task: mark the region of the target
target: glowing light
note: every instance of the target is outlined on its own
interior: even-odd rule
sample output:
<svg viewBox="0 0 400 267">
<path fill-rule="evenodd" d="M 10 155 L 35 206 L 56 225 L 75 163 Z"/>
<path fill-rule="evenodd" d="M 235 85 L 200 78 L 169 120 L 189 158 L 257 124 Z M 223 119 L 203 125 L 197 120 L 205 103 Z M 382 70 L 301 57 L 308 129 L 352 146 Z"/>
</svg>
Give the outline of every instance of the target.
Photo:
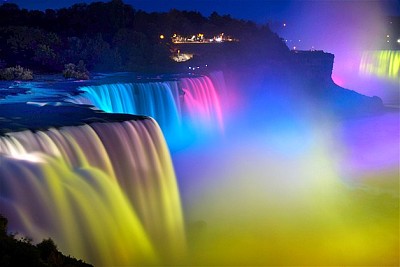
<svg viewBox="0 0 400 267">
<path fill-rule="evenodd" d="M 203 141 L 175 152 L 173 165 L 160 130 L 152 119 L 115 123 L 101 123 L 35 132 L 13 133 L 0 138 L 0 210 L 21 223 L 18 231 L 39 241 L 44 237 L 52 236 L 61 250 L 100 266 L 272 266 L 365 266 L 399 266 L 399 200 L 398 159 L 399 129 L 398 112 L 347 120 L 336 120 L 312 105 L 313 101 L 296 91 L 290 100 L 279 86 L 270 89 L 277 92 L 270 101 L 266 101 L 265 88 L 253 92 L 250 85 L 248 90 L 240 90 L 239 100 L 250 98 L 248 112 L 241 109 L 234 122 L 235 130 L 228 126 L 229 133 L 208 143 Z M 217 125 L 225 119 L 222 113 L 225 109 L 222 73 L 207 75 L 154 83 L 140 83 L 152 97 L 165 97 L 152 92 L 152 86 L 160 90 L 172 91 L 174 103 L 179 114 L 198 131 Z M 134 84 L 112 85 L 108 84 L 105 91 L 94 89 L 101 100 L 128 107 L 134 98 L 140 98 L 139 103 L 151 106 L 159 100 L 143 101 L 140 91 L 133 91 Z M 16 159 L 14 155 L 39 155 L 45 162 Z M 184 198 L 186 232 L 183 225 L 180 195 Z M 174 174 L 174 167 L 179 177 L 180 192 Z M 189 242 L 186 248 L 185 233 Z"/>
<path fill-rule="evenodd" d="M 30 153 L 26 153 L 24 154 L 16 154 L 12 156 L 12 158 L 20 160 L 23 160 L 37 163 L 41 162 L 45 162 L 45 160 L 41 157 L 38 155 Z"/>
<path fill-rule="evenodd" d="M 167 262 L 177 256 L 181 257 L 185 247 L 184 228 L 179 193 L 174 172 L 168 150 L 158 125 L 151 118 L 146 120 L 117 123 L 97 123 L 75 127 L 65 127 L 60 130 L 53 129 L 45 132 L 35 132 L 11 133 L 7 136 L 0 138 L 0 190 L 1 196 L 0 207 L 3 214 L 16 221 L 20 222 L 18 232 L 32 238 L 36 243 L 51 236 L 63 252 L 74 255 L 94 264 L 103 266 L 155 264 L 160 260 Z M 46 156 L 46 162 L 37 161 L 35 157 L 25 155 L 15 156 L 16 151 L 24 151 L 30 154 L 40 153 Z"/>
<path fill-rule="evenodd" d="M 362 57 L 360 62 L 359 69 L 360 74 L 367 75 L 373 75 L 382 78 L 392 80 L 398 80 L 400 76 L 400 51 L 383 50 L 379 51 L 367 51 L 362 54 Z"/>
<path fill-rule="evenodd" d="M 398 38 L 397 43 L 400 43 L 400 39 L 399 40 Z"/>
<path fill-rule="evenodd" d="M 164 39 L 165 37 L 162 33 L 159 37 L 160 39 Z"/>
<path fill-rule="evenodd" d="M 176 103 L 174 95 L 178 95 L 176 82 L 152 82 L 150 83 L 138 83 L 116 84 L 109 84 L 97 86 L 93 86 L 81 87 L 80 90 L 84 92 L 79 98 L 75 98 L 75 103 L 83 103 L 88 102 L 100 109 L 106 112 L 113 113 L 126 113 L 138 115 L 146 115 L 155 118 L 158 123 L 167 135 L 175 129 L 179 128 L 180 120 L 179 107 Z M 87 100 L 82 102 L 81 97 Z"/>
<path fill-rule="evenodd" d="M 192 221 L 201 220 L 194 228 L 195 234 L 203 237 L 196 245 L 193 256 L 197 264 L 206 266 L 218 264 L 222 266 L 243 265 L 269 266 L 314 265 L 367 265 L 370 261 L 381 265 L 398 264 L 399 219 L 398 202 L 398 154 L 393 154 L 398 146 L 398 119 L 394 117 L 389 122 L 394 128 L 387 136 L 391 142 L 387 143 L 380 132 L 376 135 L 371 130 L 377 122 L 372 120 L 366 128 L 353 128 L 335 124 L 330 126 L 328 117 L 323 127 L 306 119 L 281 115 L 283 106 L 279 105 L 278 111 L 270 121 L 263 118 L 266 127 L 257 128 L 258 133 L 240 134 L 234 139 L 193 150 L 176 158 L 177 176 L 193 178 L 185 184 L 189 202 L 186 214 Z M 392 182 L 385 186 L 383 182 L 376 187 L 377 192 L 368 192 L 354 186 L 354 182 L 347 184 L 341 179 L 355 172 L 341 170 L 347 160 L 363 162 L 364 174 L 368 177 L 372 162 L 381 167 L 381 152 L 390 161 L 393 172 Z M 391 177 L 378 173 L 375 180 L 382 181 Z M 360 148 L 358 142 L 365 137 L 365 131 L 369 131 L 368 138 Z M 260 257 L 262 251 L 268 251 L 268 256 Z M 349 247 L 353 251 L 349 253 L 343 251 Z M 365 161 L 364 152 L 371 158 Z M 262 110 L 252 106 L 256 113 Z"/>
<path fill-rule="evenodd" d="M 286 23 L 283 23 L 283 27 L 286 27 Z"/>
<path fill-rule="evenodd" d="M 178 54 L 172 56 L 171 58 L 176 62 L 185 62 L 193 58 L 193 54 L 187 53 L 180 53 L 179 49 L 178 52 Z"/>
<path fill-rule="evenodd" d="M 182 78 L 180 82 L 183 93 L 184 91 L 182 106 L 183 116 L 192 127 L 203 130 L 209 128 L 213 128 L 216 124 L 222 131 L 224 127 L 220 97 L 212 81 L 209 77 L 205 76 L 204 77 L 192 78 Z"/>
<path fill-rule="evenodd" d="M 219 93 L 213 83 L 223 84 L 217 79 L 224 79 L 220 77 L 213 80 L 206 76 L 202 77 L 190 78 L 183 78 L 178 81 L 173 81 L 142 83 L 118 84 L 111 84 L 96 86 L 89 86 L 79 88 L 84 93 L 74 98 L 70 102 L 81 104 L 90 104 L 106 112 L 115 113 L 125 113 L 150 116 L 156 120 L 160 126 L 170 146 L 182 139 L 183 132 L 186 127 L 207 130 L 218 129 L 222 130 L 224 128 L 222 110 Z M 196 70 L 201 68 L 199 66 L 188 67 L 189 70 Z M 180 96 L 180 92 L 185 93 Z"/>
</svg>

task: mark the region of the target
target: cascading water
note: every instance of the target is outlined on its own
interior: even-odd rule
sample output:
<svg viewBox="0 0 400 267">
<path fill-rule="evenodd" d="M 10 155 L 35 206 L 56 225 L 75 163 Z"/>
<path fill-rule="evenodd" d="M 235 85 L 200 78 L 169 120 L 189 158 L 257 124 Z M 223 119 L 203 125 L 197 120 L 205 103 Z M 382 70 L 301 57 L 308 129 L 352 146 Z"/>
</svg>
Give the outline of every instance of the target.
<svg viewBox="0 0 400 267">
<path fill-rule="evenodd" d="M 118 265 L 151 264 L 170 262 L 175 258 L 182 255 L 185 245 L 183 221 L 178 188 L 168 149 L 157 123 L 151 119 L 133 121 L 101 123 L 93 123 L 89 125 L 73 126 L 34 132 L 28 131 L 8 133 L 0 138 L 0 197 L 1 209 L 20 233 L 39 241 L 44 238 L 52 237 L 62 251 L 97 265 Z"/>
<path fill-rule="evenodd" d="M 174 143 L 176 139 L 180 143 L 184 137 L 182 132 L 193 134 L 215 129 L 222 131 L 224 127 L 223 116 L 221 105 L 221 96 L 223 96 L 225 84 L 222 73 L 211 73 L 211 78 L 204 76 L 185 78 L 181 78 L 176 81 L 171 81 L 140 83 L 108 84 L 97 86 L 88 86 L 79 88 L 83 92 L 81 95 L 73 97 L 70 101 L 78 104 L 90 104 L 106 112 L 113 113 L 127 113 L 137 115 L 144 115 L 153 117 L 159 124 L 169 144 Z M 215 87 L 220 87 L 220 93 Z"/>
<path fill-rule="evenodd" d="M 178 94 L 177 89 L 171 82 L 161 82 L 155 83 L 134 83 L 108 84 L 96 86 L 89 86 L 79 88 L 85 93 L 75 98 L 74 102 L 81 104 L 91 104 L 104 111 L 110 113 L 125 113 L 139 115 L 145 115 L 153 117 L 164 131 L 170 131 L 176 129 L 180 125 L 179 105 L 177 105 L 175 99 Z"/>
<path fill-rule="evenodd" d="M 209 77 L 205 76 L 204 77 L 190 78 L 182 78 L 180 81 L 181 85 L 181 89 L 183 92 L 183 98 L 182 105 L 183 113 L 188 119 L 196 128 L 200 128 L 204 125 L 209 125 L 216 126 L 222 131 L 224 127 L 223 122 L 223 118 L 219 95 L 212 81 Z"/>
</svg>

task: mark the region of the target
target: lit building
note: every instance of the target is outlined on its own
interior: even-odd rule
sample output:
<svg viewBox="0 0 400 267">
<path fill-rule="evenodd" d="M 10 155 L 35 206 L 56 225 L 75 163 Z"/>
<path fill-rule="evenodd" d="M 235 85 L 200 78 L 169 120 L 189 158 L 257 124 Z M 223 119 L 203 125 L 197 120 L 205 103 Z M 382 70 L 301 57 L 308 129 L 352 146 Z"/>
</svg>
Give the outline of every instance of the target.
<svg viewBox="0 0 400 267">
<path fill-rule="evenodd" d="M 175 33 L 171 38 L 172 42 L 176 44 L 183 43 L 212 43 L 233 42 L 238 42 L 239 40 L 230 36 L 228 36 L 223 33 L 221 33 L 211 38 L 205 37 L 204 33 L 199 33 L 195 35 L 183 36 L 180 35 Z"/>
</svg>

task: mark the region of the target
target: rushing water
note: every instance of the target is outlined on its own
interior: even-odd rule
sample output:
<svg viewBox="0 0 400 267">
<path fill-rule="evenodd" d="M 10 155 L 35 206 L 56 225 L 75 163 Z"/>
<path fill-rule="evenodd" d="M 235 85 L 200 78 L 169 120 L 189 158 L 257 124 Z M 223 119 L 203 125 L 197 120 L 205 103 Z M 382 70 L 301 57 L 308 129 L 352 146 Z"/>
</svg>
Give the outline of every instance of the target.
<svg viewBox="0 0 400 267">
<path fill-rule="evenodd" d="M 78 96 L 74 96 L 70 101 L 80 104 L 88 104 L 93 105 L 99 109 L 111 113 L 125 113 L 137 115 L 144 115 L 153 117 L 159 124 L 169 144 L 170 148 L 184 144 L 186 139 L 191 135 L 216 131 L 222 132 L 224 128 L 224 124 L 223 113 L 221 105 L 222 101 L 221 96 L 224 97 L 225 84 L 223 77 L 220 73 L 216 72 L 209 76 L 188 77 L 170 81 L 165 81 L 141 83 L 120 83 L 81 87 L 80 89 L 83 93 Z"/>
<path fill-rule="evenodd" d="M 99 123 L 33 132 L 27 131 L 10 133 L 0 138 L 1 209 L 11 220 L 12 229 L 39 241 L 50 236 L 63 252 L 99 265 L 267 265 L 399 265 L 399 110 L 362 118 L 339 119 L 305 97 L 284 95 L 265 101 L 266 94 L 254 91 L 234 92 L 235 97 L 246 103 L 237 107 L 235 120 L 226 121 L 227 107 L 224 78 L 218 73 L 210 76 L 146 83 L 125 83 L 81 87 L 83 94 L 74 100 L 97 105 L 100 109 L 112 112 L 151 113 L 161 125 L 164 134 L 168 135 L 168 129 L 178 127 L 184 136 L 212 128 L 224 133 L 200 138 L 172 152 L 172 161 L 160 130 L 153 119 L 107 123 Z"/>
<path fill-rule="evenodd" d="M 35 132 L 27 131 L 10 133 L 0 138 L 1 210 L 14 222 L 13 229 L 38 241 L 49 236 L 54 238 L 60 249 L 94 264 L 105 265 L 119 265 L 167 262 L 183 252 L 185 246 L 183 221 L 177 184 L 168 149 L 158 125 L 151 119 L 117 123 L 101 123 Z"/>
</svg>

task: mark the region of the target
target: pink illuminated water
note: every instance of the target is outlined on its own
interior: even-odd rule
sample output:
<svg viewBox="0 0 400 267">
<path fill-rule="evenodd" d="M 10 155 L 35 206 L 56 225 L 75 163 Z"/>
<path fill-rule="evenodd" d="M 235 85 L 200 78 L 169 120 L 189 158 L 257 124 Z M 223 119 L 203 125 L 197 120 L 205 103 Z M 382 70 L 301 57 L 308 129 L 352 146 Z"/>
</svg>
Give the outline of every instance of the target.
<svg viewBox="0 0 400 267">
<path fill-rule="evenodd" d="M 18 218 L 15 228 L 35 238 L 51 236 L 64 251 L 102 265 L 125 264 L 228 266 L 287 266 L 291 265 L 312 266 L 399 266 L 399 110 L 394 110 L 378 115 L 354 119 L 338 118 L 298 91 L 289 96 L 276 84 L 259 85 L 263 90 L 231 90 L 230 94 L 242 102 L 235 110 L 227 109 L 228 103 L 221 88 L 225 86 L 218 77 L 182 78 L 177 85 L 186 94 L 176 95 L 183 120 L 193 124 L 181 130 L 188 136 L 215 128 L 224 131 L 224 135 L 212 132 L 171 153 L 172 163 L 168 149 L 154 120 L 118 123 L 101 123 L 48 131 L 12 133 L 0 139 L 1 158 L 0 172 L 6 186 L 1 188 L 1 204 L 12 218 Z M 223 120 L 230 115 L 232 120 Z M 268 92 L 281 92 L 272 95 Z"/>
<path fill-rule="evenodd" d="M 70 99 L 71 102 L 79 104 L 87 104 L 92 105 L 101 110 L 111 113 L 125 113 L 137 115 L 145 115 L 153 118 L 158 122 L 171 149 L 181 146 L 186 143 L 190 143 L 195 137 L 216 132 L 223 132 L 224 128 L 224 118 L 222 105 L 226 99 L 225 83 L 224 78 L 221 72 L 214 72 L 207 76 L 190 77 L 177 80 L 157 82 L 143 83 L 107 84 L 96 86 L 87 86 L 79 88 L 83 93 Z"/>
<path fill-rule="evenodd" d="M 199 128 L 204 128 L 208 126 L 215 125 L 222 131 L 224 128 L 223 118 L 220 97 L 211 79 L 205 76 L 204 77 L 192 78 L 182 78 L 180 81 L 183 93 L 182 100 L 182 108 L 184 113 L 184 117 L 195 127 Z"/>
</svg>

